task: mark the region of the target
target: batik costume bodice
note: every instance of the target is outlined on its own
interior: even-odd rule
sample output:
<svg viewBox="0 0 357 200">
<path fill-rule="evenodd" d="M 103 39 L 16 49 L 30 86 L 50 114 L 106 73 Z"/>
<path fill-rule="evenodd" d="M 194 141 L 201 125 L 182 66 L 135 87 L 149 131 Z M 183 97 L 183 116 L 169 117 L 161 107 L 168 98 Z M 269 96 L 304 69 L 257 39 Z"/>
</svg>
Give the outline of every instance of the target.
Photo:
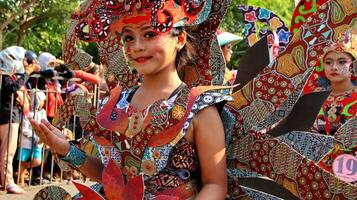
<svg viewBox="0 0 357 200">
<path fill-rule="evenodd" d="M 334 135 L 337 130 L 349 119 L 356 116 L 357 110 L 357 86 L 355 88 L 348 92 L 340 95 L 336 95 L 330 94 L 324 103 L 320 111 L 314 124 L 313 131 L 323 134 L 330 135 Z"/>
<path fill-rule="evenodd" d="M 131 178 L 141 174 L 144 176 L 145 194 L 145 198 L 148 199 L 158 195 L 170 195 L 185 199 L 195 196 L 200 187 L 200 180 L 199 163 L 196 148 L 194 144 L 186 140 L 185 136 L 190 125 L 195 115 L 201 110 L 211 105 L 232 99 L 228 96 L 225 96 L 218 92 L 208 91 L 209 87 L 190 88 L 185 85 L 173 93 L 169 99 L 165 100 L 160 100 L 142 110 L 138 110 L 130 104 L 130 99 L 136 88 L 121 92 L 116 95 L 112 95 L 103 101 L 104 105 L 98 115 L 97 119 L 98 123 L 104 128 L 112 131 L 111 136 L 103 135 L 106 139 L 110 139 L 115 148 L 115 153 L 111 153 L 111 158 L 117 162 L 127 181 Z"/>
<path fill-rule="evenodd" d="M 357 112 L 357 87 L 354 87 L 352 90 L 340 95 L 336 95 L 330 94 L 323 104 L 312 128 L 312 132 L 315 132 L 326 135 L 331 135 L 335 140 L 334 146 L 318 163 L 318 165 L 327 171 L 334 173 L 332 169 L 333 163 L 338 156 L 344 154 L 349 154 L 353 155 L 356 153 L 357 147 L 352 145 L 348 147 L 343 144 L 343 142 L 337 142 L 339 141 L 343 141 L 343 138 L 353 137 L 352 133 L 345 135 L 337 132 L 348 120 L 349 120 L 356 116 Z"/>
</svg>

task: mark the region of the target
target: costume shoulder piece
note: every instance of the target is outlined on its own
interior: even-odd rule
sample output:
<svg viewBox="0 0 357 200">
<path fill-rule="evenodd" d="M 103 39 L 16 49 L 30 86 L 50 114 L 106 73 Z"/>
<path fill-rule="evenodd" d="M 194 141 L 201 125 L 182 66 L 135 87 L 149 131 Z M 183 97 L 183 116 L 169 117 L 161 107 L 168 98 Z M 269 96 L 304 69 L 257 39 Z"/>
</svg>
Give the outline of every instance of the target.
<svg viewBox="0 0 357 200">
<path fill-rule="evenodd" d="M 141 130 L 147 129 L 152 138 L 148 145 L 159 146 L 165 144 L 174 138 L 183 127 L 186 128 L 196 113 L 204 108 L 224 101 L 231 100 L 229 96 L 224 95 L 219 92 L 211 91 L 209 90 L 217 90 L 226 88 L 227 87 L 213 86 L 200 86 L 191 88 L 185 85 L 174 97 L 167 100 L 160 100 L 141 111 L 135 111 L 127 100 L 128 92 L 120 92 L 120 88 L 115 88 L 106 102 L 97 117 L 97 121 L 102 128 L 118 133 L 118 135 L 122 135 L 131 136 L 138 133 Z M 133 126 L 134 123 L 129 120 L 141 119 L 139 121 L 135 121 L 137 125 Z M 166 139 L 167 140 L 160 139 L 164 134 Z"/>
</svg>

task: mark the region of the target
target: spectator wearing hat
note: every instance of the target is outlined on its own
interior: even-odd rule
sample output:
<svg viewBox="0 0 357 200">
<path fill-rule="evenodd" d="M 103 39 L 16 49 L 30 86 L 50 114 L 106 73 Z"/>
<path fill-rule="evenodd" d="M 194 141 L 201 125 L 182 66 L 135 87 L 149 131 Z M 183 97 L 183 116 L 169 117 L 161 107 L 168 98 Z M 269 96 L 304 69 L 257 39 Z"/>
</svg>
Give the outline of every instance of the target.
<svg viewBox="0 0 357 200">
<path fill-rule="evenodd" d="M 47 98 L 46 106 L 47 116 L 50 121 L 52 121 L 53 117 L 54 117 L 58 107 L 62 105 L 63 104 L 63 100 L 61 94 L 61 87 L 60 83 L 56 80 L 46 79 L 46 81 L 45 86 L 48 91 Z M 40 54 L 39 59 L 39 63 L 41 67 L 41 71 L 52 69 L 56 66 L 59 61 L 59 60 L 55 59 L 57 58 L 50 53 L 44 52 Z"/>
<path fill-rule="evenodd" d="M 224 79 L 224 83 L 228 83 L 230 84 L 234 82 L 235 76 L 235 72 L 233 72 L 229 69 L 228 69 L 227 65 L 230 61 L 233 53 L 232 48 L 234 44 L 242 40 L 242 37 L 231 33 L 230 32 L 226 32 L 222 30 L 218 30 L 217 33 L 217 39 L 220 46 L 226 63 Z"/>
</svg>

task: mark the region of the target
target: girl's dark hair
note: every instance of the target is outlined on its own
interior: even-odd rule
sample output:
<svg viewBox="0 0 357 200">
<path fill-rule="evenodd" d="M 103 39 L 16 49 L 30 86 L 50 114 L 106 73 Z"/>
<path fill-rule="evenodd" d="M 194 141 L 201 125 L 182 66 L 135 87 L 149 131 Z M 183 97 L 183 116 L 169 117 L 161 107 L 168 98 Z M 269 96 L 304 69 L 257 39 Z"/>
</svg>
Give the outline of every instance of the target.
<svg viewBox="0 0 357 200">
<path fill-rule="evenodd" d="M 196 50 L 194 45 L 195 41 L 195 38 L 186 31 L 185 30 L 183 27 L 176 27 L 172 29 L 171 32 L 173 36 L 178 36 L 184 32 L 185 32 L 187 33 L 187 37 L 185 46 L 179 51 L 177 53 L 176 59 L 176 63 L 177 71 L 179 72 L 186 66 L 192 64 L 194 60 L 197 56 Z"/>
</svg>

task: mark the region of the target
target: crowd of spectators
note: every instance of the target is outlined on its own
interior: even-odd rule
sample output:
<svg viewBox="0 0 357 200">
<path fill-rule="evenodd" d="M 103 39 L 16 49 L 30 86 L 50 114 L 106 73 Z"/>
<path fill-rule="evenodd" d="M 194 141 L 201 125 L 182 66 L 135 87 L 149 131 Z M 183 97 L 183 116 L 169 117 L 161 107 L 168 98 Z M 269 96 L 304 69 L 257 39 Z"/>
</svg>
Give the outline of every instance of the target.
<svg viewBox="0 0 357 200">
<path fill-rule="evenodd" d="M 0 116 L 0 156 L 5 159 L 0 159 L 1 175 L 0 187 L 10 193 L 20 194 L 24 193 L 23 187 L 27 185 L 45 184 L 54 181 L 71 178 L 75 179 L 79 179 L 79 173 L 75 171 L 63 173 L 58 166 L 54 163 L 49 149 L 44 146 L 33 131 L 28 119 L 30 117 L 36 120 L 46 119 L 51 122 L 53 119 L 57 110 L 61 106 L 68 95 L 76 94 L 84 88 L 85 92 L 91 93 L 96 85 L 100 84 L 99 72 L 100 66 L 92 62 L 85 70 L 71 70 L 64 65 L 64 62 L 48 52 L 41 52 L 38 57 L 35 52 L 16 46 L 12 46 L 0 51 L 0 91 L 1 95 Z M 74 117 L 69 121 L 68 126 L 64 131 L 68 138 L 78 139 L 85 134 L 81 129 L 78 118 Z"/>
</svg>

